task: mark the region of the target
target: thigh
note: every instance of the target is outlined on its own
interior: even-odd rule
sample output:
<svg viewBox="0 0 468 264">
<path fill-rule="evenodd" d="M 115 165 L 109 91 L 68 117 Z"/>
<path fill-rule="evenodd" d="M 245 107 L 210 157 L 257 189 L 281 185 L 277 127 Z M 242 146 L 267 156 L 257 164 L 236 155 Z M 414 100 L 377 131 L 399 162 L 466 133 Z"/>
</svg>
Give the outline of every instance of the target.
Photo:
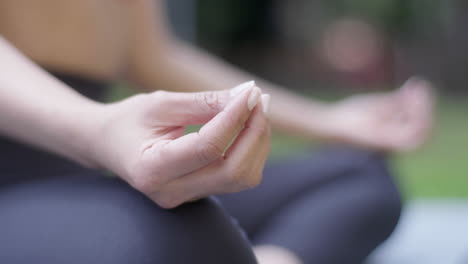
<svg viewBox="0 0 468 264">
<path fill-rule="evenodd" d="M 386 188 L 392 191 L 396 190 L 385 164 L 384 158 L 381 154 L 351 148 L 335 147 L 327 147 L 327 148 L 284 161 L 270 163 L 265 169 L 262 183 L 256 188 L 235 194 L 220 196 L 221 201 L 226 208 L 240 223 L 250 235 L 255 233 L 264 223 L 280 210 L 288 206 L 294 201 L 304 195 L 317 192 L 328 185 L 332 185 L 343 179 L 347 184 L 337 183 L 344 188 L 348 186 L 354 188 L 356 192 L 366 191 L 378 185 Z M 356 185 L 352 182 L 361 182 Z M 392 197 L 398 195 L 392 194 Z"/>
<path fill-rule="evenodd" d="M 101 176 L 74 176 L 70 177 L 50 178 L 7 185 L 0 188 L 0 263 L 98 263 L 102 264 L 137 263 L 255 263 L 250 245 L 220 206 L 213 199 L 206 199 L 170 210 L 162 209 L 120 180 Z"/>
</svg>

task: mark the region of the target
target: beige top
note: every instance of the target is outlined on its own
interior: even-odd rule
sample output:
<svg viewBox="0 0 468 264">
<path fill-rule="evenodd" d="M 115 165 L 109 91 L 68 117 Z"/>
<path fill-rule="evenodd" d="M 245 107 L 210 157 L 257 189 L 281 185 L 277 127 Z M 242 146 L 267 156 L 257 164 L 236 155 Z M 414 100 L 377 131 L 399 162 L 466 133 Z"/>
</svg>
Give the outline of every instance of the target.
<svg viewBox="0 0 468 264">
<path fill-rule="evenodd" d="M 116 78 L 122 70 L 127 52 L 129 29 L 127 6 L 131 0 L 31 0 L 0 0 L 0 34 L 10 41 L 23 52 L 43 67 L 83 75 L 94 78 L 107 80 Z"/>
</svg>

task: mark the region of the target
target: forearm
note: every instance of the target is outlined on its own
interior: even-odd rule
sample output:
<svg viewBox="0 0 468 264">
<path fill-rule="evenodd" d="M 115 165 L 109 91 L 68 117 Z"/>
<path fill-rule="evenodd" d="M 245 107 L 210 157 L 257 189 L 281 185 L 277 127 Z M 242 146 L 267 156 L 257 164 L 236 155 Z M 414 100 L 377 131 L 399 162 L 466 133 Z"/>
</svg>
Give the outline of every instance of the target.
<svg viewBox="0 0 468 264">
<path fill-rule="evenodd" d="M 264 92 L 271 94 L 273 102 L 271 106 L 270 119 L 274 127 L 283 131 L 306 137 L 317 137 L 323 139 L 330 137 L 329 115 L 331 107 L 327 104 L 304 98 L 270 82 L 261 79 L 224 62 L 194 47 L 175 41 L 157 56 L 142 58 L 146 62 L 132 75 L 138 84 L 149 89 L 157 88 L 176 91 L 222 90 L 241 82 L 254 79 Z"/>
<path fill-rule="evenodd" d="M 86 157 L 93 129 L 97 128 L 97 111 L 100 107 L 97 103 L 90 101 L 77 93 L 42 70 L 31 62 L 0 36 L 0 95 L 0 134 L 64 156 L 89 166 L 94 166 L 93 162 Z"/>
</svg>

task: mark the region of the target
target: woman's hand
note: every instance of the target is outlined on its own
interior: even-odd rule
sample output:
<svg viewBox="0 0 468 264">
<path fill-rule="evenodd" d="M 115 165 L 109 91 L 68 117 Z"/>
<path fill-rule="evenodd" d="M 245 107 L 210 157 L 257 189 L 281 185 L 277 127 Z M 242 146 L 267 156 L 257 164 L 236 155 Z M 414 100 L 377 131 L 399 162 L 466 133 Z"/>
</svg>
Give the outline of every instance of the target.
<svg viewBox="0 0 468 264">
<path fill-rule="evenodd" d="M 378 94 L 353 96 L 340 102 L 333 106 L 330 112 L 331 131 L 331 135 L 333 139 L 346 143 L 386 151 L 408 151 L 414 149 L 424 143 L 430 134 L 432 125 L 433 105 L 433 96 L 431 86 L 427 81 L 413 78 L 409 80 L 399 89 L 393 92 Z"/>
<path fill-rule="evenodd" d="M 121 102 L 105 106 L 104 115 L 104 124 L 100 127 L 92 150 L 94 158 L 99 165 L 116 173 L 131 185 L 145 194 L 163 208 L 173 208 L 185 202 L 214 194 L 233 192 L 256 186 L 260 182 L 265 161 L 270 149 L 270 128 L 264 112 L 268 106 L 268 95 L 261 95 L 260 89 L 252 82 L 247 82 L 230 91 L 226 91 L 194 93 L 175 93 L 162 91 L 134 96 Z M 184 135 L 184 126 L 207 123 L 198 132 Z"/>
</svg>

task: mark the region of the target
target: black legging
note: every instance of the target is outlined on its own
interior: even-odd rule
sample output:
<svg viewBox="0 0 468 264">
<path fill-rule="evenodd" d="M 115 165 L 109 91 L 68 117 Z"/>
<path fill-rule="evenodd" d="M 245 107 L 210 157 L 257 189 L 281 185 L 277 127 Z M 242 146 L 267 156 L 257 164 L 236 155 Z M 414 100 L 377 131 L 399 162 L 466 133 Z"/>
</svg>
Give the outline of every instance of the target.
<svg viewBox="0 0 468 264">
<path fill-rule="evenodd" d="M 334 264 L 356 264 L 361 262 L 375 247 L 389 236 L 396 224 L 400 214 L 400 198 L 382 157 L 378 154 L 352 149 L 333 148 L 288 161 L 273 163 L 266 167 L 262 184 L 257 188 L 239 193 L 219 197 L 222 205 L 212 198 L 184 205 L 173 210 L 163 210 L 119 179 L 107 177 L 96 171 L 88 170 L 50 154 L 44 153 L 0 137 L 0 263 L 16 264 L 31 263 L 83 263 L 118 264 L 122 263 L 205 264 L 246 264 L 255 263 L 250 244 L 270 244 L 285 247 L 296 253 L 305 263 Z M 96 99 L 101 98 L 107 84 L 62 74 L 54 75 L 87 96 Z M 236 218 L 251 240 L 246 239 L 234 218 Z"/>
<path fill-rule="evenodd" d="M 221 207 L 212 198 L 181 206 L 171 211 L 161 209 L 145 197 L 118 179 L 94 175 L 74 175 L 66 177 L 58 177 L 7 186 L 0 190 L 0 263 L 17 264 L 36 263 L 59 264 L 79 264 L 88 263 L 111 264 L 145 264 L 230 263 L 255 263 L 249 243 Z"/>
<path fill-rule="evenodd" d="M 306 263 L 336 264 L 349 263 L 360 263 L 375 247 L 389 236 L 398 220 L 400 212 L 400 199 L 382 160 L 378 155 L 347 149 L 334 149 L 287 162 L 277 163 L 266 168 L 263 183 L 256 189 L 219 197 L 227 212 L 214 199 L 206 199 L 171 210 L 162 209 L 118 179 L 107 177 L 91 171 L 84 171 L 67 176 L 25 180 L 0 186 L 0 263 L 103 263 L 172 263 L 176 264 L 197 263 L 255 263 L 249 242 L 229 215 L 234 216 L 246 231 L 253 244 L 271 244 L 288 248 L 300 256 Z"/>
<path fill-rule="evenodd" d="M 336 264 L 341 263 L 353 264 L 362 262 L 372 250 L 390 235 L 398 221 L 401 209 L 400 197 L 381 155 L 347 148 L 331 148 L 288 161 L 273 163 L 265 169 L 264 180 L 258 188 L 240 193 L 221 197 L 221 201 L 230 214 L 236 218 L 247 233 L 253 244 L 268 244 L 279 245 L 293 251 L 306 263 Z"/>
</svg>

